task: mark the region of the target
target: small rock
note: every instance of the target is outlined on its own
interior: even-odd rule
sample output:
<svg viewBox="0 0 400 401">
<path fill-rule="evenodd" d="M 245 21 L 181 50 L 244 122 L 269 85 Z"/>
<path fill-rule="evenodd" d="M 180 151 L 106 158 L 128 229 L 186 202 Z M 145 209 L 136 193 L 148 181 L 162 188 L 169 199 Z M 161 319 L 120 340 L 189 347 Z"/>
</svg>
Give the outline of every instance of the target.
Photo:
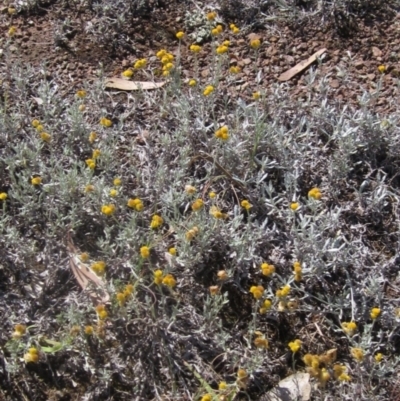
<svg viewBox="0 0 400 401">
<path fill-rule="evenodd" d="M 340 85 L 339 81 L 334 79 L 335 80 L 331 80 L 330 85 L 331 87 L 335 89 L 339 87 Z"/>
<path fill-rule="evenodd" d="M 367 78 L 372 81 L 375 79 L 376 75 L 374 74 L 367 74 Z"/>
<path fill-rule="evenodd" d="M 242 60 L 245 65 L 251 64 L 251 62 L 252 62 L 250 58 L 247 58 Z"/>
<path fill-rule="evenodd" d="M 210 73 L 209 69 L 205 69 L 201 71 L 201 76 L 204 78 L 208 77 Z"/>
<path fill-rule="evenodd" d="M 359 61 L 355 61 L 354 66 L 357 69 L 362 69 L 364 66 L 365 65 L 363 60 L 357 60 Z"/>
<path fill-rule="evenodd" d="M 382 55 L 382 51 L 378 48 L 374 46 L 373 48 L 372 46 L 372 53 L 374 57 L 381 57 Z"/>
</svg>

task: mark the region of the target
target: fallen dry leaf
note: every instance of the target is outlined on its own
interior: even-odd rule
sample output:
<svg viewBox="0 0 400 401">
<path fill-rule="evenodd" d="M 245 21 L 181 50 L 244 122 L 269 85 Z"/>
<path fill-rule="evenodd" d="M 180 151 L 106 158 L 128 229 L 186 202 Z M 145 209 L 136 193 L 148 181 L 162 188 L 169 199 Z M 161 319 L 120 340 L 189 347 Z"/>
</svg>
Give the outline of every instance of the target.
<svg viewBox="0 0 400 401">
<path fill-rule="evenodd" d="M 114 77 L 106 80 L 106 88 L 112 88 L 124 90 L 150 90 L 159 88 L 165 85 L 165 82 L 149 82 L 131 81 L 120 78 Z"/>
<path fill-rule="evenodd" d="M 315 53 L 307 59 L 302 61 L 295 66 L 280 75 L 278 78 L 279 81 L 285 81 L 289 80 L 295 76 L 297 74 L 305 69 L 318 59 L 317 58 L 321 56 L 328 49 L 324 48 Z"/>
<path fill-rule="evenodd" d="M 105 284 L 103 280 L 98 276 L 88 267 L 83 264 L 80 260 L 78 255 L 79 253 L 75 247 L 73 243 L 70 234 L 68 232 L 67 243 L 70 266 L 73 273 L 79 284 L 83 290 L 87 289 L 90 296 L 95 303 L 99 303 L 103 304 L 108 302 L 111 299 L 105 289 Z"/>
</svg>

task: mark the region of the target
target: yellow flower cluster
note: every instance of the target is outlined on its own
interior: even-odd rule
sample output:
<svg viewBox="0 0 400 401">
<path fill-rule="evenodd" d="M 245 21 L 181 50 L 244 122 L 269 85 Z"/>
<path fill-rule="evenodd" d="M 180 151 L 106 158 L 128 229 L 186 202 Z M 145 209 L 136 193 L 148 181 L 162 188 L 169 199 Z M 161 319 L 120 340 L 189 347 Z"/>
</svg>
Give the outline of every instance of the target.
<svg viewBox="0 0 400 401">
<path fill-rule="evenodd" d="M 113 215 L 115 213 L 116 209 L 115 205 L 113 204 L 107 204 L 102 206 L 101 211 L 104 215 L 109 216 Z"/>
<path fill-rule="evenodd" d="M 228 52 L 229 48 L 227 47 L 229 46 L 221 45 L 216 48 L 216 53 L 220 55 L 221 55 Z"/>
<path fill-rule="evenodd" d="M 283 298 L 287 297 L 290 291 L 290 287 L 289 285 L 285 285 L 280 289 L 276 291 L 276 296 L 279 298 Z"/>
<path fill-rule="evenodd" d="M 322 196 L 321 190 L 315 187 L 316 188 L 312 188 L 308 193 L 308 197 L 316 200 L 320 200 Z"/>
<path fill-rule="evenodd" d="M 185 35 L 185 33 L 181 31 L 177 32 L 176 35 L 177 39 L 182 40 Z"/>
<path fill-rule="evenodd" d="M 252 204 L 247 200 L 243 200 L 242 202 L 241 200 L 241 205 L 245 210 L 249 211 L 250 209 L 251 207 L 252 209 Z"/>
<path fill-rule="evenodd" d="M 258 91 L 254 92 L 253 91 L 252 97 L 254 100 L 258 100 L 261 96 L 261 93 Z"/>
<path fill-rule="evenodd" d="M 250 47 L 256 50 L 261 46 L 261 43 L 259 39 L 253 39 L 251 40 L 250 41 Z"/>
<path fill-rule="evenodd" d="M 238 74 L 241 70 L 239 66 L 231 66 L 229 69 L 230 73 L 233 74 Z"/>
<path fill-rule="evenodd" d="M 331 376 L 329 372 L 326 368 L 335 362 L 337 354 L 336 348 L 329 351 L 322 355 L 304 354 L 303 360 L 307 368 L 306 368 L 308 373 L 319 381 L 322 387 L 324 387 Z"/>
<path fill-rule="evenodd" d="M 346 366 L 337 364 L 333 366 L 334 375 L 335 379 L 339 380 L 340 381 L 350 381 L 351 379 L 351 378 L 346 372 Z"/>
<path fill-rule="evenodd" d="M 353 348 L 351 348 L 351 354 L 355 360 L 356 359 L 359 363 L 360 362 L 364 359 L 364 353 L 362 349 L 357 347 Z"/>
<path fill-rule="evenodd" d="M 197 85 L 197 81 L 194 79 L 190 79 L 188 83 L 189 86 L 193 87 Z"/>
<path fill-rule="evenodd" d="M 219 219 L 225 219 L 229 216 L 225 213 L 221 212 L 221 211 L 218 207 L 214 206 L 213 205 L 210 209 L 210 213 L 214 218 Z"/>
<path fill-rule="evenodd" d="M 349 322 L 343 322 L 341 325 L 344 332 L 351 337 L 352 336 L 354 335 L 357 329 L 357 324 L 353 321 Z"/>
<path fill-rule="evenodd" d="M 84 263 L 88 261 L 90 257 L 88 253 L 86 252 L 85 252 L 79 255 L 79 257 L 80 261 Z"/>
<path fill-rule="evenodd" d="M 256 334 L 256 338 L 254 340 L 254 344 L 257 348 L 261 348 L 268 349 L 269 345 L 269 344 L 268 340 L 264 337 L 262 333 L 258 331 L 256 331 L 255 334 Z"/>
<path fill-rule="evenodd" d="M 99 319 L 101 320 L 105 320 L 108 316 L 108 312 L 106 310 L 105 306 L 101 304 L 99 305 L 97 305 L 95 309 Z"/>
<path fill-rule="evenodd" d="M 219 24 L 215 28 L 211 30 L 211 33 L 213 36 L 217 36 L 223 32 L 223 26 Z"/>
<path fill-rule="evenodd" d="M 293 263 L 293 267 L 295 276 L 294 280 L 297 282 L 301 281 L 302 277 L 302 270 L 301 263 L 297 261 Z"/>
<path fill-rule="evenodd" d="M 129 79 L 133 76 L 134 73 L 132 69 L 131 68 L 127 68 L 129 69 L 123 71 L 122 74 L 123 77 Z"/>
<path fill-rule="evenodd" d="M 293 353 L 295 353 L 299 351 L 301 347 L 302 343 L 302 341 L 298 339 L 295 340 L 289 343 L 288 346 Z"/>
<path fill-rule="evenodd" d="M 387 69 L 385 65 L 379 65 L 378 67 L 378 71 L 383 74 L 384 73 L 388 70 Z"/>
<path fill-rule="evenodd" d="M 214 92 L 214 86 L 210 85 L 207 85 L 204 90 L 203 93 L 204 96 L 208 96 L 212 93 Z"/>
<path fill-rule="evenodd" d="M 251 286 L 249 292 L 253 294 L 253 296 L 255 299 L 259 299 L 262 298 L 264 291 L 264 287 L 260 285 L 258 286 Z"/>
<path fill-rule="evenodd" d="M 37 186 L 41 184 L 42 182 L 42 178 L 38 176 L 37 177 L 33 177 L 31 180 L 31 184 Z"/>
<path fill-rule="evenodd" d="M 105 127 L 110 127 L 112 126 L 112 122 L 111 120 L 106 118 L 107 117 L 102 117 L 100 120 L 100 125 L 104 126 Z"/>
<path fill-rule="evenodd" d="M 380 316 L 381 312 L 380 308 L 374 307 L 376 308 L 372 308 L 370 314 L 372 320 L 374 320 L 378 318 Z"/>
<path fill-rule="evenodd" d="M 97 139 L 97 133 L 95 132 L 91 132 L 89 135 L 89 142 L 92 143 Z"/>
<path fill-rule="evenodd" d="M 159 228 L 163 223 L 163 221 L 162 217 L 158 215 L 154 215 L 152 218 L 150 225 L 150 228 L 155 229 Z"/>
<path fill-rule="evenodd" d="M 275 272 L 275 266 L 267 263 L 262 263 L 261 266 L 262 274 L 267 277 L 271 275 Z"/>
<path fill-rule="evenodd" d="M 215 285 L 213 286 L 211 286 L 209 287 L 210 295 L 213 296 L 217 295 L 219 292 L 219 286 Z"/>
<path fill-rule="evenodd" d="M 299 207 L 300 206 L 298 202 L 293 202 L 290 204 L 290 208 L 292 211 L 296 211 Z"/>
<path fill-rule="evenodd" d="M 116 298 L 118 302 L 119 306 L 123 306 L 132 294 L 134 288 L 132 284 L 127 284 L 123 290 L 124 291 L 119 292 L 116 294 Z"/>
<path fill-rule="evenodd" d="M 5 201 L 6 200 L 8 196 L 7 193 L 3 192 L 1 192 L 0 195 L 0 199 L 1 201 Z"/>
<path fill-rule="evenodd" d="M 218 129 L 215 133 L 215 137 L 224 141 L 228 140 L 229 138 L 229 130 L 227 126 L 222 126 L 222 127 Z"/>
<path fill-rule="evenodd" d="M 31 124 L 36 130 L 39 134 L 40 138 L 45 142 L 49 143 L 50 142 L 52 138 L 50 134 L 46 132 L 44 132 L 44 128 L 40 121 L 36 119 L 34 119 Z"/>
<path fill-rule="evenodd" d="M 106 263 L 103 261 L 96 261 L 90 266 L 93 271 L 94 271 L 96 275 L 100 276 L 104 275 L 105 270 L 106 266 Z"/>
<path fill-rule="evenodd" d="M 85 160 L 86 165 L 90 168 L 88 169 L 94 170 L 96 167 L 96 163 L 95 159 L 91 158 Z"/>
<path fill-rule="evenodd" d="M 176 281 L 173 275 L 171 274 L 166 274 L 164 277 L 164 274 L 162 270 L 157 270 L 153 272 L 154 278 L 154 282 L 156 285 L 160 285 L 163 284 L 171 288 L 175 287 L 176 283 Z"/>
<path fill-rule="evenodd" d="M 206 18 L 210 21 L 216 20 L 215 19 L 217 15 L 218 14 L 214 11 L 212 12 L 207 13 Z"/>
<path fill-rule="evenodd" d="M 162 66 L 163 76 L 167 76 L 171 73 L 170 72 L 174 67 L 174 63 L 173 65 L 174 57 L 172 53 L 167 52 L 164 48 L 156 53 L 156 56 L 160 59 Z"/>
<path fill-rule="evenodd" d="M 226 271 L 224 270 L 220 270 L 219 272 L 218 270 L 217 276 L 220 281 L 224 281 L 228 279 L 229 277 Z"/>
<path fill-rule="evenodd" d="M 234 34 L 238 34 L 240 31 L 240 30 L 235 24 L 231 23 L 229 27 L 230 27 L 230 29 Z"/>
<path fill-rule="evenodd" d="M 80 91 L 79 89 L 76 93 L 76 96 L 81 99 L 85 98 L 87 96 L 87 92 L 86 91 L 81 89 Z"/>
<path fill-rule="evenodd" d="M 145 58 L 137 60 L 134 64 L 134 68 L 137 69 L 141 69 L 145 68 L 146 64 L 147 64 L 147 60 Z"/>
<path fill-rule="evenodd" d="M 134 198 L 136 199 L 129 199 L 127 203 L 127 205 L 128 207 L 136 210 L 137 211 L 142 211 L 144 207 L 143 202 L 138 198 Z"/>
<path fill-rule="evenodd" d="M 24 354 L 24 359 L 26 363 L 37 363 L 39 359 L 39 354 L 37 348 L 33 347 L 32 347 L 30 348 L 29 348 L 28 352 Z"/>
<path fill-rule="evenodd" d="M 191 195 L 197 192 L 196 188 L 194 186 L 190 185 L 186 185 L 185 188 L 185 192 L 190 195 Z"/>
<path fill-rule="evenodd" d="M 269 310 L 271 309 L 272 305 L 272 301 L 268 299 L 265 299 L 260 309 L 259 310 L 260 314 L 264 314 Z"/>
<path fill-rule="evenodd" d="M 189 49 L 194 53 L 199 53 L 201 50 L 201 46 L 195 44 L 191 44 Z"/>
<path fill-rule="evenodd" d="M 197 199 L 192 203 L 191 207 L 193 211 L 199 211 L 204 205 L 204 203 L 202 199 Z"/>
<path fill-rule="evenodd" d="M 185 236 L 187 241 L 190 241 L 198 234 L 199 230 L 197 227 L 193 227 L 193 228 L 186 232 Z"/>
<path fill-rule="evenodd" d="M 172 247 L 168 249 L 168 253 L 174 256 L 177 254 L 177 251 L 175 247 Z"/>
</svg>

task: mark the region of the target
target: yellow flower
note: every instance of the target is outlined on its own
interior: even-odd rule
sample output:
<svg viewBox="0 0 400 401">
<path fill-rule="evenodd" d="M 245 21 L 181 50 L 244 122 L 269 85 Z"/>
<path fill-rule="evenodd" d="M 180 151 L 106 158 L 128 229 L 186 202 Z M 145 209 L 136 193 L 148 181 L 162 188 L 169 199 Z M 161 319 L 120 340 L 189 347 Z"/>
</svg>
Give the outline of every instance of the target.
<svg viewBox="0 0 400 401">
<path fill-rule="evenodd" d="M 267 263 L 262 263 L 261 266 L 262 273 L 264 276 L 268 276 L 272 275 L 275 271 L 275 267 L 274 265 L 270 265 Z"/>
<path fill-rule="evenodd" d="M 276 291 L 276 295 L 278 298 L 282 298 L 286 297 L 289 294 L 290 290 L 290 286 L 288 285 L 286 285 L 280 289 Z"/>
<path fill-rule="evenodd" d="M 289 342 L 288 347 L 289 345 L 290 350 L 294 353 L 298 352 L 300 349 L 302 344 L 301 340 L 297 339 L 292 342 Z"/>
<path fill-rule="evenodd" d="M 215 11 L 207 13 L 207 15 L 206 16 L 209 21 L 211 21 L 215 20 L 215 19 L 217 15 L 218 14 Z"/>
<path fill-rule="evenodd" d="M 152 218 L 150 225 L 150 228 L 155 229 L 159 228 L 163 223 L 163 221 L 162 217 L 158 215 L 154 215 Z"/>
<path fill-rule="evenodd" d="M 226 40 L 221 44 L 228 47 L 229 45 L 230 47 L 230 41 L 228 40 Z"/>
<path fill-rule="evenodd" d="M 31 125 L 35 128 L 36 128 L 40 125 L 40 121 L 36 119 L 34 119 L 31 123 Z"/>
<path fill-rule="evenodd" d="M 84 112 L 86 110 L 86 106 L 84 104 L 80 104 L 78 108 L 80 112 Z"/>
<path fill-rule="evenodd" d="M 244 201 L 241 201 L 241 206 L 248 211 L 251 207 L 252 209 L 252 205 L 246 200 L 242 200 Z"/>
<path fill-rule="evenodd" d="M 8 35 L 9 37 L 13 37 L 15 34 L 17 30 L 15 26 L 11 26 L 8 31 Z"/>
<path fill-rule="evenodd" d="M 229 49 L 228 48 L 227 46 L 221 45 L 219 46 L 218 46 L 216 50 L 217 54 L 221 55 L 222 54 L 227 53 Z"/>
<path fill-rule="evenodd" d="M 128 284 L 125 286 L 124 293 L 126 297 L 127 297 L 131 295 L 134 289 L 134 288 L 132 284 Z"/>
<path fill-rule="evenodd" d="M 226 271 L 224 270 L 220 270 L 219 272 L 218 270 L 217 276 L 219 280 L 224 281 L 228 279 L 229 277 Z"/>
<path fill-rule="evenodd" d="M 258 91 L 257 91 L 252 94 L 252 98 L 255 100 L 257 100 L 261 97 L 261 93 Z"/>
<path fill-rule="evenodd" d="M 135 62 L 134 67 L 136 69 L 140 69 L 145 67 L 147 63 L 147 61 L 144 57 L 143 59 L 140 59 Z"/>
<path fill-rule="evenodd" d="M 142 258 L 144 258 L 144 259 L 149 257 L 150 255 L 150 248 L 147 246 L 142 246 L 140 249 L 140 253 Z"/>
<path fill-rule="evenodd" d="M 97 158 L 101 155 L 101 151 L 98 149 L 94 149 L 92 153 L 92 159 L 96 159 Z"/>
<path fill-rule="evenodd" d="M 94 170 L 96 166 L 96 163 L 94 159 L 90 158 L 91 159 L 86 159 L 85 162 L 89 168 L 89 169 Z"/>
<path fill-rule="evenodd" d="M 185 191 L 186 193 L 191 195 L 192 194 L 196 193 L 196 191 L 197 191 L 195 187 L 191 185 L 186 185 L 185 187 Z"/>
<path fill-rule="evenodd" d="M 383 357 L 383 354 L 382 353 L 378 353 L 374 356 L 375 362 L 377 362 L 378 363 L 382 361 Z"/>
<path fill-rule="evenodd" d="M 162 279 L 162 283 L 167 286 L 172 288 L 175 287 L 176 283 L 176 281 L 174 277 L 170 274 L 168 274 Z"/>
<path fill-rule="evenodd" d="M 118 178 L 118 177 L 113 180 L 113 185 L 116 186 L 121 186 L 122 182 L 120 178 Z"/>
<path fill-rule="evenodd" d="M 212 200 L 213 199 L 216 197 L 216 193 L 212 191 L 210 193 L 209 191 L 209 196 Z"/>
<path fill-rule="evenodd" d="M 36 186 L 41 184 L 42 182 L 42 178 L 40 177 L 33 177 L 31 180 L 31 184 Z"/>
<path fill-rule="evenodd" d="M 96 312 L 100 320 L 103 320 L 107 318 L 108 316 L 108 312 L 106 310 L 104 305 L 99 305 L 95 307 L 96 311 Z"/>
<path fill-rule="evenodd" d="M 177 39 L 181 40 L 185 35 L 185 33 L 181 31 L 177 32 L 176 35 Z"/>
<path fill-rule="evenodd" d="M 159 50 L 156 54 L 156 56 L 160 59 L 162 59 L 167 53 L 168 52 L 164 49 Z"/>
<path fill-rule="evenodd" d="M 202 396 L 201 401 L 212 401 L 212 396 L 210 394 L 206 394 Z"/>
<path fill-rule="evenodd" d="M 351 337 L 351 335 L 352 337 L 357 329 L 357 324 L 353 321 L 351 322 L 343 322 L 341 325 L 344 332 Z"/>
<path fill-rule="evenodd" d="M 246 379 L 244 378 L 248 377 L 248 372 L 247 374 L 246 370 L 242 369 L 238 369 L 237 374 L 238 379 Z"/>
<path fill-rule="evenodd" d="M 191 206 L 193 211 L 197 211 L 201 209 L 204 205 L 204 201 L 203 203 L 202 199 L 196 199 L 192 204 Z"/>
<path fill-rule="evenodd" d="M 260 314 L 264 314 L 269 310 L 271 309 L 272 305 L 272 301 L 268 299 L 266 299 L 263 303 L 260 309 L 259 310 Z"/>
<path fill-rule="evenodd" d="M 201 46 L 194 44 L 193 43 L 190 47 L 190 51 L 192 51 L 194 53 L 199 53 L 201 50 Z"/>
<path fill-rule="evenodd" d="M 97 133 L 95 132 L 91 132 L 89 135 L 89 142 L 92 143 L 96 140 L 97 136 Z"/>
<path fill-rule="evenodd" d="M 16 13 L 16 9 L 12 7 L 9 7 L 7 10 L 9 15 L 14 15 Z"/>
<path fill-rule="evenodd" d="M 293 263 L 293 268 L 295 273 L 301 273 L 302 271 L 301 263 L 297 261 Z"/>
<path fill-rule="evenodd" d="M 112 125 L 112 121 L 104 117 L 103 116 L 100 120 L 100 124 L 105 127 L 111 127 Z"/>
<path fill-rule="evenodd" d="M 264 291 L 264 287 L 260 285 L 258 286 L 251 286 L 249 292 L 252 293 L 255 299 L 260 299 L 263 295 Z"/>
<path fill-rule="evenodd" d="M 254 39 L 250 41 L 250 47 L 256 50 L 257 49 L 261 46 L 261 43 L 259 39 Z"/>
<path fill-rule="evenodd" d="M 227 126 L 223 126 L 215 132 L 215 137 L 224 141 L 229 139 L 229 130 Z"/>
<path fill-rule="evenodd" d="M 136 210 L 137 211 L 142 211 L 144 207 L 143 203 L 142 202 L 140 199 L 136 198 L 137 199 L 129 199 L 127 203 L 127 206 Z"/>
<path fill-rule="evenodd" d="M 8 196 L 7 193 L 3 192 L 1 192 L 0 195 L 0 200 L 2 201 L 6 200 Z"/>
<path fill-rule="evenodd" d="M 119 192 L 115 189 L 111 189 L 109 193 L 111 197 L 116 197 L 118 193 Z"/>
<path fill-rule="evenodd" d="M 115 212 L 116 208 L 114 204 L 107 204 L 102 206 L 101 211 L 102 213 L 108 216 L 113 215 Z"/>
<path fill-rule="evenodd" d="M 239 73 L 241 70 L 239 66 L 231 66 L 229 70 L 231 72 L 229 73 L 235 74 Z"/>
<path fill-rule="evenodd" d="M 119 305 L 122 306 L 124 305 L 126 301 L 126 297 L 125 293 L 121 292 L 120 292 L 116 294 L 116 298 L 118 302 Z"/>
<path fill-rule="evenodd" d="M 76 95 L 77 97 L 82 99 L 86 97 L 87 96 L 87 92 L 84 90 L 78 90 L 76 93 Z"/>
<path fill-rule="evenodd" d="M 381 312 L 381 310 L 380 309 L 375 307 L 374 309 L 373 307 L 370 313 L 371 319 L 375 320 L 376 319 L 380 316 Z"/>
<path fill-rule="evenodd" d="M 49 143 L 51 140 L 51 135 L 45 132 L 41 132 L 40 134 L 40 138 L 45 142 Z"/>
<path fill-rule="evenodd" d="M 85 186 L 85 192 L 93 192 L 95 189 L 94 185 L 89 184 Z"/>
<path fill-rule="evenodd" d="M 26 363 L 37 363 L 39 359 L 39 356 L 37 348 L 33 347 L 31 347 L 25 355 L 24 353 L 24 359 Z"/>
<path fill-rule="evenodd" d="M 128 79 L 132 77 L 133 76 L 133 72 L 132 69 L 128 69 L 122 72 L 122 76 L 125 78 L 129 78 Z"/>
<path fill-rule="evenodd" d="M 322 196 L 322 195 L 321 191 L 317 188 L 312 188 L 308 193 L 308 197 L 316 200 L 320 200 Z"/>
<path fill-rule="evenodd" d="M 240 30 L 236 25 L 232 23 L 231 25 L 230 23 L 230 28 L 233 33 L 236 34 L 240 32 Z"/>
<path fill-rule="evenodd" d="M 210 213 L 214 218 L 221 219 L 225 219 L 229 216 L 227 214 L 220 211 L 220 209 L 215 206 L 212 206 L 210 209 Z"/>
<path fill-rule="evenodd" d="M 88 253 L 86 252 L 83 253 L 79 255 L 79 259 L 84 263 L 88 261 L 89 259 L 90 258 Z"/>
<path fill-rule="evenodd" d="M 387 69 L 385 65 L 382 65 L 378 66 L 378 68 L 379 72 L 383 74 L 384 73 L 385 73 Z"/>
<path fill-rule="evenodd" d="M 156 285 L 160 285 L 162 283 L 163 277 L 163 271 L 161 270 L 155 270 L 153 274 L 154 278 L 154 282 Z"/>
<path fill-rule="evenodd" d="M 169 62 L 163 66 L 163 70 L 165 71 L 169 71 L 173 69 L 174 67 L 173 63 Z"/>
<path fill-rule="evenodd" d="M 210 85 L 209 85 L 204 89 L 203 94 L 204 96 L 208 96 L 212 93 L 214 92 L 214 86 Z"/>
<path fill-rule="evenodd" d="M 169 64 L 167 63 L 172 63 L 173 59 L 174 61 L 174 56 L 170 53 L 166 53 L 161 59 L 161 63 L 164 65 Z"/>
<path fill-rule="evenodd" d="M 103 261 L 99 261 L 92 263 L 92 265 L 90 267 L 96 275 L 100 276 L 104 275 L 106 266 L 106 263 Z"/>
<path fill-rule="evenodd" d="M 172 247 L 168 249 L 168 253 L 174 256 L 177 254 L 177 251 L 175 247 Z"/>
<path fill-rule="evenodd" d="M 36 129 L 39 133 L 43 131 L 44 131 L 44 129 L 43 125 L 40 124 L 35 127 Z"/>
<path fill-rule="evenodd" d="M 170 75 L 170 72 L 167 70 L 166 70 L 162 72 L 162 75 L 166 77 Z"/>
<path fill-rule="evenodd" d="M 292 211 L 296 211 L 299 207 L 299 203 L 297 202 L 293 202 L 290 204 L 290 208 Z"/>
<path fill-rule="evenodd" d="M 89 336 L 93 334 L 94 330 L 92 326 L 90 325 L 86 326 L 85 325 L 84 333 Z"/>
<path fill-rule="evenodd" d="M 357 361 L 361 362 L 364 358 L 364 353 L 362 349 L 360 348 L 351 348 L 351 354 Z"/>
<path fill-rule="evenodd" d="M 346 367 L 343 365 L 335 364 L 333 367 L 334 377 L 337 379 L 344 373 L 346 372 Z"/>
<path fill-rule="evenodd" d="M 218 386 L 218 390 L 222 391 L 227 389 L 227 383 L 224 381 L 223 381 L 219 383 Z"/>
<path fill-rule="evenodd" d="M 254 344 L 257 348 L 261 348 L 268 349 L 269 345 L 268 340 L 262 336 L 257 336 L 254 340 Z"/>
<path fill-rule="evenodd" d="M 190 79 L 188 83 L 189 86 L 193 87 L 197 85 L 197 81 L 194 79 Z"/>
<path fill-rule="evenodd" d="M 199 230 L 197 227 L 193 227 L 192 229 L 185 233 L 187 234 L 185 234 L 186 240 L 190 241 L 198 234 Z"/>
<path fill-rule="evenodd" d="M 342 373 L 338 378 L 339 381 L 351 381 L 351 377 L 346 373 Z"/>
<path fill-rule="evenodd" d="M 213 296 L 217 295 L 219 291 L 219 286 L 213 285 L 215 286 L 211 286 L 209 287 L 210 295 Z"/>
<path fill-rule="evenodd" d="M 211 34 L 214 36 L 216 36 L 220 34 L 220 31 L 216 28 L 215 28 L 211 30 Z"/>
<path fill-rule="evenodd" d="M 325 386 L 326 383 L 330 378 L 331 377 L 329 372 L 328 372 L 326 368 L 322 368 L 319 374 L 319 376 L 318 378 L 321 383 L 322 386 Z"/>
<path fill-rule="evenodd" d="M 219 33 L 222 33 L 223 31 L 223 26 L 221 25 L 217 25 L 216 28 Z"/>
<path fill-rule="evenodd" d="M 16 339 L 20 339 L 24 334 L 25 336 L 26 330 L 26 326 L 21 324 L 16 324 L 18 325 L 15 325 L 13 334 L 12 335 L 13 338 Z"/>
</svg>

